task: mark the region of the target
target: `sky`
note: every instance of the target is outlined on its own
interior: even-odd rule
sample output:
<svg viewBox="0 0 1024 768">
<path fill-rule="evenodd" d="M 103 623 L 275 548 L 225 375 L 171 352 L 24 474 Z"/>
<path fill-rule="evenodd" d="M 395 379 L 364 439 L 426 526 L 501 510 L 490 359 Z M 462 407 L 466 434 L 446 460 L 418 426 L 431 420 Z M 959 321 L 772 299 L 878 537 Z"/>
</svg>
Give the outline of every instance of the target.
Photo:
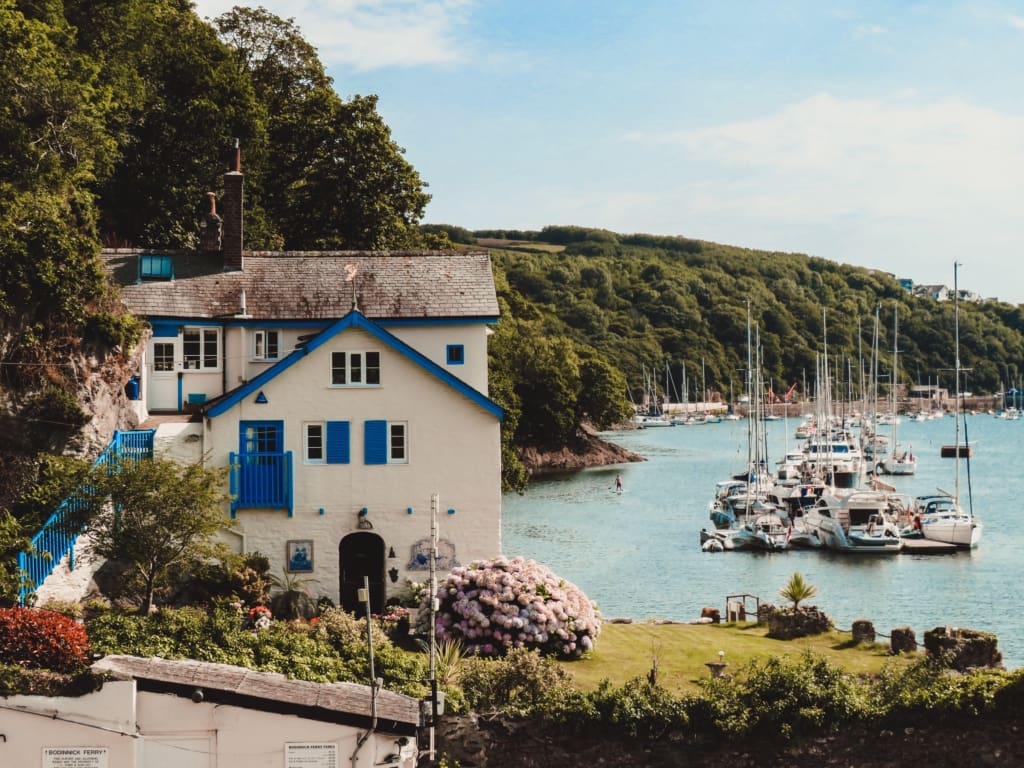
<svg viewBox="0 0 1024 768">
<path fill-rule="evenodd" d="M 433 195 L 423 222 L 468 228 L 538 230 L 548 225 L 576 225 L 620 232 L 677 235 L 763 250 L 801 253 L 893 273 L 922 284 L 953 285 L 956 262 L 959 287 L 1014 303 L 1024 303 L 1024 223 L 1017 210 L 1024 193 L 1024 3 L 848 0 L 629 0 L 265 0 L 257 5 L 294 22 L 317 51 L 341 98 L 376 93 L 380 113 Z M 211 19 L 238 3 L 222 0 L 197 0 L 196 13 Z"/>
</svg>

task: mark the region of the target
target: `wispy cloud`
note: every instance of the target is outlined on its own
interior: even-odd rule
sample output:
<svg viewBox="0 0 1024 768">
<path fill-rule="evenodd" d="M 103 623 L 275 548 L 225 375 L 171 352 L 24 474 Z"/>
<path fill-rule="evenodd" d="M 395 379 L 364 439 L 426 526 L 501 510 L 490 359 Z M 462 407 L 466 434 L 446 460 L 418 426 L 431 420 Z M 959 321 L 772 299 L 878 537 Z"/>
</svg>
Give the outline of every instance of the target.
<svg viewBox="0 0 1024 768">
<path fill-rule="evenodd" d="M 787 212 L 793 218 L 808 210 L 844 216 L 858 211 L 887 216 L 912 213 L 922 209 L 992 206 L 1008 210 L 1024 179 L 1024 119 L 953 100 L 922 105 L 866 100 L 843 100 L 823 94 L 789 105 L 769 116 L 705 128 L 654 135 L 637 133 L 629 137 L 634 141 L 675 146 L 689 157 L 731 168 L 733 178 L 745 179 L 744 185 L 771 190 L 771 194 L 731 202 L 742 206 L 771 206 L 773 215 Z M 735 195 L 735 187 L 725 195 Z"/>
<path fill-rule="evenodd" d="M 318 49 L 319 56 L 326 67 L 343 66 L 360 72 L 390 67 L 408 67 L 427 64 L 448 64 L 463 60 L 466 51 L 457 38 L 476 0 L 306 0 L 289 4 L 286 16 L 295 20 L 305 38 Z M 211 18 L 229 10 L 236 2 L 232 0 L 198 0 L 196 4 L 199 15 Z"/>
<path fill-rule="evenodd" d="M 887 29 L 881 25 L 875 24 L 859 24 L 854 31 L 856 37 L 861 38 L 878 36 L 886 33 Z"/>
<path fill-rule="evenodd" d="M 1024 30 L 1024 17 L 1012 15 L 1008 17 L 1009 25 L 1017 29 Z"/>
</svg>

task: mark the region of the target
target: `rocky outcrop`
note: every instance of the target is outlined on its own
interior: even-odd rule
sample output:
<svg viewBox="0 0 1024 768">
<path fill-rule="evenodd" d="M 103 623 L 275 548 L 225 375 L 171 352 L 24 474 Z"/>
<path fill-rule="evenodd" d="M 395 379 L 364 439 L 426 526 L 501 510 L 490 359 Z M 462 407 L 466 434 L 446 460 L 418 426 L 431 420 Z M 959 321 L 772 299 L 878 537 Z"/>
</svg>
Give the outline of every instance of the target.
<svg viewBox="0 0 1024 768">
<path fill-rule="evenodd" d="M 599 466 L 645 461 L 645 457 L 602 439 L 596 431 L 589 427 L 582 427 L 578 434 L 576 441 L 571 445 L 551 450 L 543 450 L 535 448 L 527 448 L 520 451 L 520 459 L 531 476 L 572 471 Z"/>
</svg>

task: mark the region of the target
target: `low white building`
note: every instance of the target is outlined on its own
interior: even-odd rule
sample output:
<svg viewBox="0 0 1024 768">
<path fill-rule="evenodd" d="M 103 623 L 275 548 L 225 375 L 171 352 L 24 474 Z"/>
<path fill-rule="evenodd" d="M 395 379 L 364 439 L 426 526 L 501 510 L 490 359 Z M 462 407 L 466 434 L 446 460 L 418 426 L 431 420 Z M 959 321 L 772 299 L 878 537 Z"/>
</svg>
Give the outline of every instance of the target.
<svg viewBox="0 0 1024 768">
<path fill-rule="evenodd" d="M 290 680 L 282 676 L 219 664 L 114 656 L 99 660 L 92 669 L 113 677 L 96 692 L 77 697 L 11 696 L 0 700 L 0 766 L 7 768 L 343 768 L 413 768 L 417 763 L 420 701 L 400 694 L 349 683 L 321 684 Z"/>
</svg>

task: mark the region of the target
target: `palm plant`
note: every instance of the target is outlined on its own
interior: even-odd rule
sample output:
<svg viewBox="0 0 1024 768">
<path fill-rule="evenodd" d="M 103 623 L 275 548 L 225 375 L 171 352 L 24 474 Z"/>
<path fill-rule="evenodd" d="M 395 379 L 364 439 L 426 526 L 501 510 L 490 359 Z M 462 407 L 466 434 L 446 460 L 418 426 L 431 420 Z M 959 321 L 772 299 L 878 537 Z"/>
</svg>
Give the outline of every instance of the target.
<svg viewBox="0 0 1024 768">
<path fill-rule="evenodd" d="M 276 576 L 270 576 L 271 583 L 278 591 L 273 593 L 271 597 L 271 606 L 275 615 L 286 620 L 309 619 L 315 611 L 315 604 L 308 587 L 319 582 L 316 578 L 304 577 L 284 570 L 282 579 Z"/>
<path fill-rule="evenodd" d="M 793 604 L 792 608 L 795 613 L 799 610 L 799 604 L 814 597 L 817 592 L 816 587 L 806 581 L 801 572 L 794 572 L 787 584 L 779 591 L 779 595 L 784 599 L 791 601 Z"/>
</svg>

